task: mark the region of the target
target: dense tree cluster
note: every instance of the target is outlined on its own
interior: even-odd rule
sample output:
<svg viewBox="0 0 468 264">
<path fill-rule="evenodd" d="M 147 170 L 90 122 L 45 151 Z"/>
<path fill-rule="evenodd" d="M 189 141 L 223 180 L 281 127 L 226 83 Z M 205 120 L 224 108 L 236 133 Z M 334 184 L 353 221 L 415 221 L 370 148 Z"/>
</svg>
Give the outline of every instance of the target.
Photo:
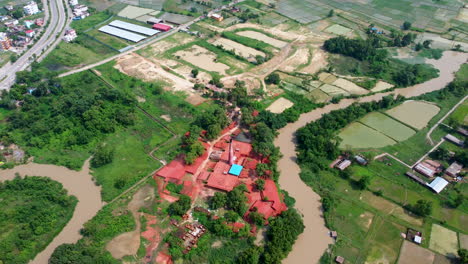
<svg viewBox="0 0 468 264">
<path fill-rule="evenodd" d="M 185 214 L 190 208 L 191 204 L 191 200 L 189 196 L 184 195 L 180 195 L 178 200 L 170 205 L 168 208 L 168 213 L 171 215 L 176 215 L 181 216 Z"/>
<path fill-rule="evenodd" d="M 0 243 L 0 262 L 7 263 L 28 263 L 33 257 L 47 246 L 54 237 L 63 227 L 72 216 L 77 201 L 75 197 L 69 196 L 61 184 L 47 178 L 39 177 L 26 177 L 22 179 L 18 177 L 13 180 L 0 183 L 0 232 L 1 236 Z"/>
</svg>

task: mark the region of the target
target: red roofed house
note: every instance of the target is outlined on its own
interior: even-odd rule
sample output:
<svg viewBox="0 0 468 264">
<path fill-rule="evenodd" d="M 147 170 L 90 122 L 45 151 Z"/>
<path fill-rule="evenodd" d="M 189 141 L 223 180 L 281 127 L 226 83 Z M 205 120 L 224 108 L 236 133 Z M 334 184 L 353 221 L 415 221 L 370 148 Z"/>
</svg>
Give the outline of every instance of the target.
<svg viewBox="0 0 468 264">
<path fill-rule="evenodd" d="M 156 24 L 154 24 L 153 27 L 153 29 L 163 31 L 165 32 L 168 31 L 172 29 L 172 27 L 168 25 L 160 23 Z"/>
<path fill-rule="evenodd" d="M 216 165 L 213 172 L 211 174 L 206 185 L 207 186 L 216 189 L 224 191 L 230 191 L 240 183 L 238 177 L 228 174 L 229 171 L 231 167 L 229 164 L 223 161 L 219 161 Z"/>
<path fill-rule="evenodd" d="M 265 219 L 267 219 L 273 216 L 277 216 L 287 209 L 286 204 L 282 200 L 278 192 L 276 185 L 272 179 L 265 180 L 265 185 L 264 190 L 259 193 L 254 191 L 253 190 L 254 183 L 252 182 L 248 187 L 250 193 L 248 194 L 249 202 L 251 204 L 250 211 L 255 210 L 259 213 L 263 215 Z"/>
<path fill-rule="evenodd" d="M 155 176 L 159 176 L 160 177 L 165 178 L 166 181 L 169 181 L 175 183 L 181 183 L 181 179 L 185 176 L 185 163 L 183 159 L 179 158 L 174 160 L 165 166 L 155 173 Z"/>
<path fill-rule="evenodd" d="M 231 227 L 232 227 L 232 231 L 236 233 L 238 233 L 240 230 L 241 229 L 245 227 L 245 224 L 237 222 L 233 223 L 228 223 L 227 225 Z"/>
</svg>

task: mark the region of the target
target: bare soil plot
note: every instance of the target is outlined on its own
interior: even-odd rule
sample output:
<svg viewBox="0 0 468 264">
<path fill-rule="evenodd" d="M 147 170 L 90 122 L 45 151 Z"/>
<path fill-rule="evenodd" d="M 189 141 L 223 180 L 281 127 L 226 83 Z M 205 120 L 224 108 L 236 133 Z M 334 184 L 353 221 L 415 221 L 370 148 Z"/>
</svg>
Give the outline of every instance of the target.
<svg viewBox="0 0 468 264">
<path fill-rule="evenodd" d="M 454 262 L 452 257 L 452 259 L 442 255 L 438 254 L 435 255 L 435 259 L 433 263 L 434 264 L 453 264 Z"/>
<path fill-rule="evenodd" d="M 457 233 L 453 231 L 439 225 L 433 223 L 432 228 L 431 235 L 430 239 L 429 248 L 443 255 L 448 256 L 453 256 L 453 257 L 457 256 L 458 242 Z"/>
<path fill-rule="evenodd" d="M 123 73 L 128 75 L 148 81 L 152 81 L 159 80 L 165 81 L 172 85 L 170 87 L 166 87 L 173 91 L 183 91 L 189 95 L 187 101 L 192 104 L 197 105 L 205 101 L 202 97 L 193 90 L 193 83 L 186 80 L 168 72 L 158 65 L 136 54 L 129 54 L 122 57 L 118 58 L 114 67 Z"/>
<path fill-rule="evenodd" d="M 468 235 L 463 234 L 459 233 L 460 247 L 466 249 L 468 249 Z"/>
<path fill-rule="evenodd" d="M 374 112 L 367 115 L 358 121 L 384 134 L 397 141 L 403 141 L 407 139 L 416 133 L 416 131 L 401 123 L 381 113 L 377 112 Z"/>
<path fill-rule="evenodd" d="M 141 16 L 154 12 L 155 10 L 147 8 L 143 8 L 129 5 L 126 7 L 118 13 L 118 16 L 134 19 Z"/>
<path fill-rule="evenodd" d="M 321 90 L 329 95 L 333 96 L 340 95 L 346 95 L 344 96 L 350 95 L 350 93 L 338 87 L 329 84 L 325 84 L 321 86 L 320 89 Z"/>
<path fill-rule="evenodd" d="M 398 264 L 428 264 L 433 263 L 436 254 L 427 249 L 421 247 L 413 243 L 406 240 L 403 243 L 402 248 L 400 252 L 400 256 L 398 262 Z"/>
<path fill-rule="evenodd" d="M 360 95 L 365 94 L 369 93 L 367 92 L 369 91 L 357 85 L 352 82 L 342 78 L 339 78 L 332 83 L 332 84 L 347 91 L 351 94 L 358 94 Z"/>
<path fill-rule="evenodd" d="M 153 44 L 140 53 L 146 57 L 154 56 L 162 54 L 166 51 L 177 46 L 186 44 L 195 40 L 194 36 L 190 36 L 187 34 L 179 33 L 177 33 L 173 35 L 160 41 L 158 41 Z"/>
<path fill-rule="evenodd" d="M 128 209 L 132 214 L 136 222 L 136 227 L 134 231 L 124 233 L 112 239 L 106 246 L 106 248 L 111 254 L 114 258 L 119 259 L 129 255 L 135 255 L 139 249 L 140 243 L 140 232 L 141 226 L 139 214 L 138 210 L 143 206 L 151 204 L 152 199 L 154 199 L 154 194 L 153 187 L 146 185 L 137 191 L 128 205 Z"/>
<path fill-rule="evenodd" d="M 378 148 L 397 143 L 397 142 L 381 133 L 362 124 L 357 122 L 354 122 L 348 126 L 338 134 L 342 141 L 340 144 L 340 148 Z"/>
<path fill-rule="evenodd" d="M 375 87 L 370 90 L 373 92 L 378 92 L 389 89 L 394 87 L 394 85 L 388 83 L 383 81 L 378 81 L 375 86 Z"/>
<path fill-rule="evenodd" d="M 272 38 L 262 33 L 256 31 L 252 31 L 246 30 L 248 31 L 242 31 L 235 33 L 238 35 L 254 39 L 264 42 L 278 48 L 282 48 L 286 46 L 287 44 L 287 42 Z"/>
<path fill-rule="evenodd" d="M 335 82 L 338 78 L 334 75 L 329 73 L 323 72 L 318 75 L 320 81 L 325 82 L 323 83 L 331 84 Z"/>
<path fill-rule="evenodd" d="M 197 45 L 195 45 L 190 48 L 185 50 L 177 51 L 175 55 L 188 62 L 198 67 L 208 71 L 217 72 L 221 74 L 226 74 L 226 71 L 230 69 L 228 65 L 221 63 L 217 62 L 217 55 L 214 53 L 204 48 Z"/>
<path fill-rule="evenodd" d="M 309 61 L 310 56 L 311 58 L 311 52 L 310 48 L 305 46 L 306 47 L 300 47 L 296 50 L 292 56 L 288 58 L 286 63 L 279 69 L 286 72 L 291 72 L 296 71 L 297 68 L 304 65 L 304 66 L 308 66 L 307 64 Z"/>
<path fill-rule="evenodd" d="M 281 97 L 271 104 L 266 110 L 267 110 L 273 113 L 279 114 L 283 112 L 285 110 L 293 106 L 295 104 L 285 98 Z"/>
<path fill-rule="evenodd" d="M 429 122 L 440 110 L 438 106 L 428 103 L 420 101 L 407 101 L 402 104 L 385 112 L 394 118 L 408 125 L 417 129 L 421 129 L 425 127 Z"/>
<path fill-rule="evenodd" d="M 344 36 L 349 35 L 352 31 L 353 30 L 346 27 L 342 26 L 338 24 L 335 24 L 325 29 L 324 32 L 331 33 L 336 35 L 340 35 Z"/>
<path fill-rule="evenodd" d="M 224 38 L 218 38 L 212 43 L 217 46 L 219 45 L 223 46 L 223 49 L 230 50 L 234 50 L 236 54 L 245 58 L 255 58 L 255 56 L 261 56 L 265 58 L 266 54 L 250 47 L 248 47 L 232 40 Z"/>
<path fill-rule="evenodd" d="M 312 59 L 309 65 L 300 70 L 300 71 L 305 73 L 314 74 L 320 70 L 320 69 L 325 68 L 328 64 L 327 57 L 327 53 L 321 49 L 317 49 L 313 52 Z"/>
</svg>

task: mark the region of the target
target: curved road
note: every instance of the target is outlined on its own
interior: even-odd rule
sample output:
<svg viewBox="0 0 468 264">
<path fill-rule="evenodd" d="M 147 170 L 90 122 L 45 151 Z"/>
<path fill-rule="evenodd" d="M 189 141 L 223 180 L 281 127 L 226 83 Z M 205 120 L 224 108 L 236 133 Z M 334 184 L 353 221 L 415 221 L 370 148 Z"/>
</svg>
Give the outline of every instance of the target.
<svg viewBox="0 0 468 264">
<path fill-rule="evenodd" d="M 60 36 L 64 28 L 66 21 L 66 11 L 62 0 L 44 0 L 45 19 L 46 21 L 50 17 L 48 25 L 44 33 L 41 38 L 14 63 L 9 63 L 0 70 L 0 90 L 9 89 L 14 84 L 17 72 L 24 70 L 33 62 L 30 59 L 33 55 L 40 56 L 42 52 L 48 49 Z"/>
<path fill-rule="evenodd" d="M 426 93 L 442 89 L 454 79 L 454 74 L 468 59 L 468 54 L 447 51 L 440 60 L 427 60 L 427 63 L 431 64 L 440 71 L 440 76 L 421 84 L 406 88 L 398 89 L 392 92 L 372 95 L 356 99 L 346 99 L 342 100 L 337 104 L 330 104 L 301 115 L 298 121 L 289 124 L 285 127 L 279 130 L 279 134 L 275 141 L 275 145 L 280 148 L 280 150 L 283 155 L 278 164 L 281 174 L 279 181 L 281 188 L 287 191 L 290 195 L 296 199 L 296 207 L 303 216 L 304 220 L 305 229 L 294 245 L 292 251 L 282 264 L 310 263 L 318 263 L 320 258 L 332 241 L 329 236 L 322 214 L 321 209 L 320 197 L 308 186 L 299 178 L 300 168 L 296 162 L 297 156 L 296 157 L 295 133 L 298 129 L 321 118 L 321 116 L 332 111 L 345 108 L 356 102 L 366 102 L 380 100 L 384 96 L 391 94 L 400 95 L 407 97 L 417 96 Z"/>
</svg>

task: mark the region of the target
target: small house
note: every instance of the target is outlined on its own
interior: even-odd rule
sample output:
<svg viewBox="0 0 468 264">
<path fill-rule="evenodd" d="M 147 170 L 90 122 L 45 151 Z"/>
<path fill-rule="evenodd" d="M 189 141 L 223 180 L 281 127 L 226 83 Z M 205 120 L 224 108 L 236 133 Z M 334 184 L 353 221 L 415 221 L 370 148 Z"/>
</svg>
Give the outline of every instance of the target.
<svg viewBox="0 0 468 264">
<path fill-rule="evenodd" d="M 217 13 L 213 14 L 209 17 L 219 22 L 223 21 L 224 19 L 224 17 L 220 14 L 215 14 Z"/>
<path fill-rule="evenodd" d="M 456 162 L 454 162 L 447 168 L 446 173 L 446 174 L 450 176 L 455 178 L 461 171 L 463 167 L 462 165 Z"/>
<path fill-rule="evenodd" d="M 445 139 L 451 142 L 456 145 L 460 146 L 461 148 L 464 144 L 464 141 L 459 139 L 452 135 L 451 134 L 447 134 L 445 137 Z"/>
<path fill-rule="evenodd" d="M 347 159 L 344 159 L 335 166 L 336 168 L 342 171 L 344 170 L 351 165 L 351 161 Z"/>
<path fill-rule="evenodd" d="M 26 30 L 25 33 L 27 37 L 33 38 L 35 34 L 35 31 L 33 30 Z"/>
<path fill-rule="evenodd" d="M 22 23 L 29 29 L 30 28 L 35 24 L 34 21 L 28 20 L 26 20 Z"/>
<path fill-rule="evenodd" d="M 343 264 L 345 261 L 346 260 L 342 257 L 341 256 L 337 256 L 335 259 L 335 262 L 339 264 Z"/>
<path fill-rule="evenodd" d="M 434 191 L 434 192 L 439 193 L 450 183 L 444 179 L 440 177 L 437 177 L 427 186 Z"/>
<path fill-rule="evenodd" d="M 368 161 L 364 158 L 361 156 L 358 155 L 354 156 L 354 157 L 357 163 L 363 166 L 367 165 L 368 163 Z"/>
<path fill-rule="evenodd" d="M 461 127 L 460 126 L 457 130 L 458 133 L 466 137 L 468 136 L 468 130 L 465 129 Z"/>
<path fill-rule="evenodd" d="M 159 23 L 153 25 L 153 29 L 166 32 L 172 29 L 172 27 L 170 25 Z"/>
<path fill-rule="evenodd" d="M 420 173 L 427 177 L 432 178 L 436 172 L 433 168 L 424 163 L 419 163 L 414 167 L 414 171 L 415 170 Z"/>
<path fill-rule="evenodd" d="M 146 22 L 148 24 L 152 25 L 157 24 L 162 22 L 162 19 L 157 18 L 153 17 L 151 17 L 147 19 Z"/>
</svg>

